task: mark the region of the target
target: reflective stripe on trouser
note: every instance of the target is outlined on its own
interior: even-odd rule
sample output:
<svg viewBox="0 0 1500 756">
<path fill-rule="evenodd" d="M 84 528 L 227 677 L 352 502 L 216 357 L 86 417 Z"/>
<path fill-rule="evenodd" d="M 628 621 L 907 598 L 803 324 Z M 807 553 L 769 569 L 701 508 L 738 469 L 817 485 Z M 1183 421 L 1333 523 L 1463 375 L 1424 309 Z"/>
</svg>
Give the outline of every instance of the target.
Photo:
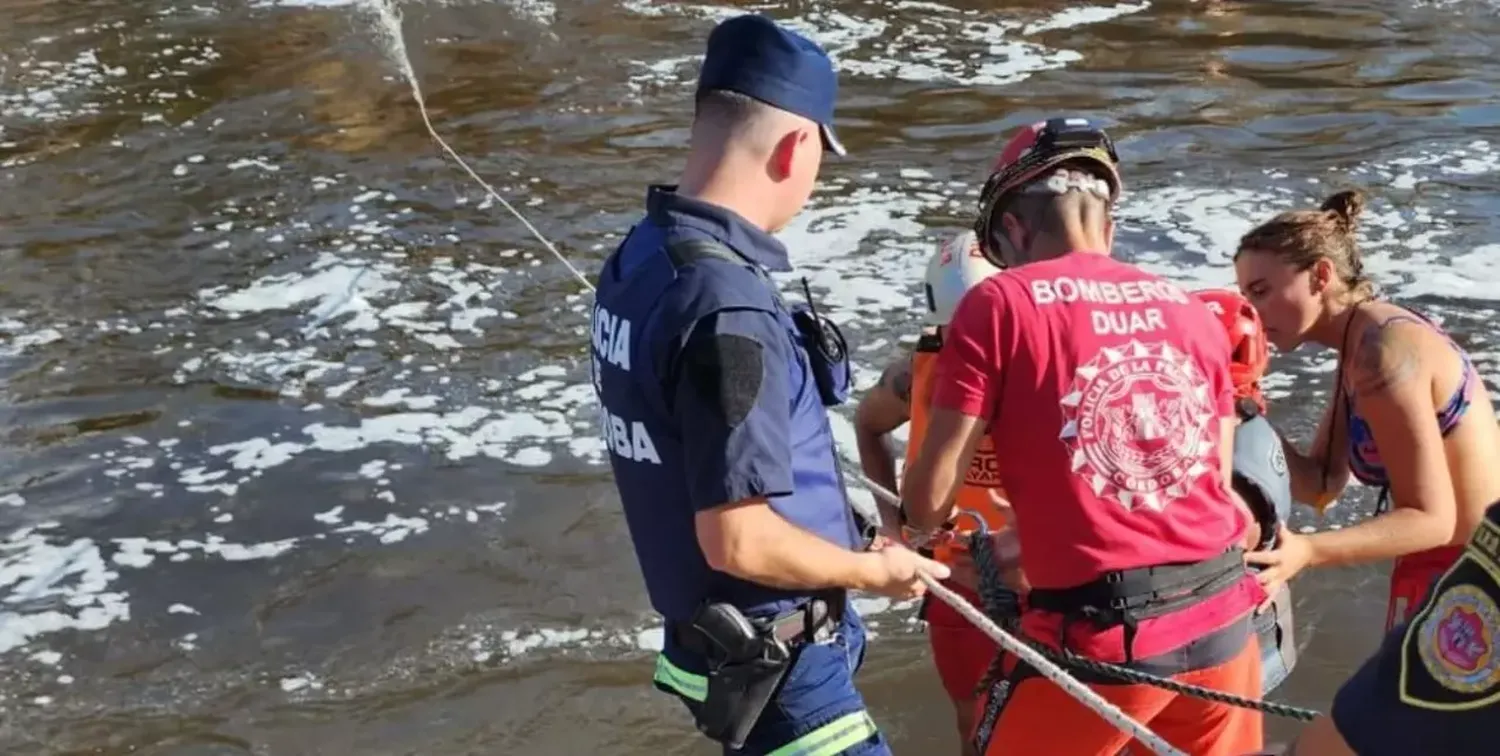
<svg viewBox="0 0 1500 756">
<path fill-rule="evenodd" d="M 769 756 L 834 756 L 876 734 L 877 728 L 866 711 L 857 711 L 845 715 L 834 720 L 772 752 Z"/>
<path fill-rule="evenodd" d="M 707 698 L 707 677 L 685 671 L 675 665 L 663 654 L 658 654 L 653 681 L 692 701 L 701 703 Z"/>
<path fill-rule="evenodd" d="M 804 735 L 772 752 L 767 756 L 833 756 L 852 746 L 868 739 L 877 733 L 878 728 L 865 710 L 844 715 Z M 653 681 L 690 700 L 701 703 L 707 695 L 707 678 L 684 670 L 674 664 L 663 654 L 658 654 Z"/>
</svg>

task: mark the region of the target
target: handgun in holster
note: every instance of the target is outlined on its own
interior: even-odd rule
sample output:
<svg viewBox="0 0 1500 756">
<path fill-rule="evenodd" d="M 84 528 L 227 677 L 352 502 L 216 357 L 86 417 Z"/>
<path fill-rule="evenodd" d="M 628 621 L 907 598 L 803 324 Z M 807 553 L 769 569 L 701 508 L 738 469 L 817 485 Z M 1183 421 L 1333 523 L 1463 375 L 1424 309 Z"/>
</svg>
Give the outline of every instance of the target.
<svg viewBox="0 0 1500 756">
<path fill-rule="evenodd" d="M 722 603 L 707 603 L 700 607 L 688 623 L 688 631 L 703 641 L 701 650 L 709 665 L 707 694 L 695 718 L 698 729 L 707 736 L 736 750 L 742 747 L 790 668 L 794 651 L 805 640 L 810 641 L 821 637 L 833 615 L 830 605 L 822 599 L 813 599 L 809 604 L 788 615 L 763 623 L 753 622 L 734 606 Z"/>
</svg>

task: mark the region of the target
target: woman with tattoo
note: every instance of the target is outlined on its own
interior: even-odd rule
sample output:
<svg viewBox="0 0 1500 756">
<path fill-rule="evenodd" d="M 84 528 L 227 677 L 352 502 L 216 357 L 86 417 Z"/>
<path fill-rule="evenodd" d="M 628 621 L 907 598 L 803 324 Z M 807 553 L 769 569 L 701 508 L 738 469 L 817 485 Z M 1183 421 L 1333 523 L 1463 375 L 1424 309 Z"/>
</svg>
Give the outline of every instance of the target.
<svg viewBox="0 0 1500 756">
<path fill-rule="evenodd" d="M 854 423 L 862 469 L 872 480 L 893 491 L 897 490 L 895 460 L 888 436 L 903 424 L 909 424 L 908 458 L 920 448 L 936 357 L 942 344 L 943 330 L 962 296 L 972 286 L 1000 271 L 979 252 L 973 231 L 967 231 L 944 242 L 929 261 L 924 288 L 928 310 L 926 325 L 913 352 L 902 356 L 886 368 L 878 384 L 867 392 L 858 406 Z M 968 740 L 973 727 L 977 688 L 998 649 L 985 634 L 944 603 L 925 601 L 920 614 L 926 622 L 935 666 L 955 709 L 956 723 L 965 753 L 971 752 Z M 994 452 L 987 439 L 976 452 L 958 496 L 955 534 L 981 525 L 994 532 L 1004 527 L 1006 510 L 994 464 Z M 977 593 L 978 577 L 971 560 L 956 542 L 933 547 L 931 556 L 949 565 L 953 575 L 945 584 L 976 605 L 982 605 Z M 901 543 L 903 539 L 897 524 L 901 519 L 893 506 L 882 504 L 881 517 L 886 536 Z"/>
<path fill-rule="evenodd" d="M 1247 561 L 1265 567 L 1260 577 L 1270 594 L 1304 568 L 1395 559 L 1388 604 L 1387 629 L 1409 619 L 1436 578 L 1454 563 L 1490 504 L 1500 499 L 1500 432 L 1487 390 L 1467 355 L 1436 324 L 1401 306 L 1379 299 L 1364 272 L 1355 240 L 1356 222 L 1364 203 L 1361 193 L 1346 190 L 1329 197 L 1319 209 L 1284 212 L 1243 236 L 1234 259 L 1239 287 L 1261 315 L 1270 341 L 1283 352 L 1310 342 L 1338 351 L 1335 383 L 1310 450 L 1304 452 L 1282 439 L 1295 498 L 1323 510 L 1338 497 L 1351 476 L 1381 489 L 1376 517 L 1341 530 L 1302 535 L 1282 531 L 1275 551 L 1247 553 Z"/>
</svg>

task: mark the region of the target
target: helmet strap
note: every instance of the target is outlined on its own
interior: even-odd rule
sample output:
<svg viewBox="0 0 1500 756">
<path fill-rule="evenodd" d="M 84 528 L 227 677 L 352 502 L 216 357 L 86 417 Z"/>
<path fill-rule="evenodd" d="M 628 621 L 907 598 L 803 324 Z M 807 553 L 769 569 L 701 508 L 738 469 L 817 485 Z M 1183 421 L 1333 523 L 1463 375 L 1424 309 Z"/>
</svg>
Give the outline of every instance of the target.
<svg viewBox="0 0 1500 756">
<path fill-rule="evenodd" d="M 1105 180 L 1082 171 L 1059 169 L 1044 179 L 1034 181 L 1023 186 L 1016 190 L 1017 194 L 1044 195 L 1062 195 L 1072 191 L 1076 191 L 1093 194 L 1107 201 L 1112 199 L 1110 184 Z"/>
</svg>

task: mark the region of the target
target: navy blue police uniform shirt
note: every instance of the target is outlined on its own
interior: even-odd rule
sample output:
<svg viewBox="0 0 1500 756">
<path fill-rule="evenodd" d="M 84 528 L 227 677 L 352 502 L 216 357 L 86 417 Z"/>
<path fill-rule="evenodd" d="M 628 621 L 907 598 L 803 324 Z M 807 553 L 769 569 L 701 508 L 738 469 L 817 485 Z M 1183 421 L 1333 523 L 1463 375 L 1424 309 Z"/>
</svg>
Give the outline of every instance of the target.
<svg viewBox="0 0 1500 756">
<path fill-rule="evenodd" d="M 842 547 L 855 547 L 858 530 L 843 487 L 828 417 L 788 312 L 764 276 L 748 265 L 775 272 L 791 270 L 786 248 L 777 240 L 732 211 L 676 194 L 670 186 L 653 186 L 647 196 L 647 214 L 608 259 L 600 275 L 592 324 L 593 382 L 602 407 L 606 445 L 634 546 L 653 607 L 669 620 L 686 620 L 705 599 L 729 602 L 751 615 L 779 613 L 806 599 L 806 594 L 752 584 L 710 569 L 695 538 L 694 514 L 727 503 L 765 496 L 774 510 L 796 525 Z M 715 241 L 736 252 L 747 264 L 713 258 L 675 267 L 666 245 L 683 240 Z"/>
</svg>

